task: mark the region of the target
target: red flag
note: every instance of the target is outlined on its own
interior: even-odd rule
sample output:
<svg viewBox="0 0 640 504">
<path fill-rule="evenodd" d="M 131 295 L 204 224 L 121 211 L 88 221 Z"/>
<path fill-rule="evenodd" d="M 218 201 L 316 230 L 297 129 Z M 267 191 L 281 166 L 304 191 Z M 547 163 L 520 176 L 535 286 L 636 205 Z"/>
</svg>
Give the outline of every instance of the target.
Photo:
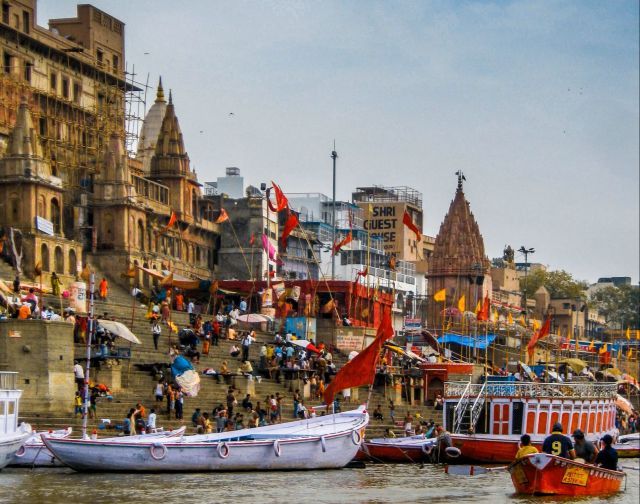
<svg viewBox="0 0 640 504">
<path fill-rule="evenodd" d="M 281 238 L 281 245 L 284 253 L 286 252 L 287 246 L 287 239 L 291 233 L 296 227 L 299 223 L 298 216 L 294 213 L 290 213 L 284 226 Z"/>
<path fill-rule="evenodd" d="M 220 211 L 219 215 L 215 221 L 215 223 L 219 224 L 229 220 L 229 218 L 228 214 L 224 208 L 221 208 Z"/>
<path fill-rule="evenodd" d="M 157 233 L 160 234 L 164 233 L 170 228 L 177 223 L 177 216 L 175 212 L 171 210 L 171 213 L 169 221 L 166 226 L 165 226 Z"/>
<path fill-rule="evenodd" d="M 344 389 L 373 383 L 376 365 L 384 342 L 393 337 L 394 333 L 389 310 L 385 310 L 385 312 L 378 328 L 375 340 L 365 349 L 356 356 L 343 367 L 325 390 L 324 397 L 325 404 L 331 404 L 337 392 Z"/>
<path fill-rule="evenodd" d="M 255 241 L 255 233 L 252 233 L 251 237 L 250 238 L 249 243 L 250 245 L 254 245 Z"/>
<path fill-rule="evenodd" d="M 487 321 L 489 318 L 490 302 L 488 294 L 484 299 L 482 308 L 481 309 L 477 316 L 477 320 L 480 321 Z"/>
<path fill-rule="evenodd" d="M 278 212 L 285 209 L 289 208 L 288 200 L 284 194 L 281 189 L 276 183 L 272 181 L 272 185 L 275 192 L 276 198 L 276 205 L 275 210 L 271 205 L 270 207 L 272 211 Z"/>
<path fill-rule="evenodd" d="M 368 274 L 368 266 L 364 268 L 364 270 L 358 272 L 357 275 L 358 276 L 366 277 Z"/>
<path fill-rule="evenodd" d="M 416 240 L 420 241 L 422 236 L 420 231 L 417 226 L 413 223 L 412 219 L 409 213 L 405 209 L 403 217 L 403 224 L 405 225 L 416 234 Z"/>
<path fill-rule="evenodd" d="M 342 248 L 353 240 L 352 232 L 350 231 L 349 231 L 344 239 L 337 243 L 333 245 L 333 255 L 337 254 Z"/>
<path fill-rule="evenodd" d="M 539 331 L 535 332 L 531 340 L 527 346 L 528 353 L 530 358 L 533 358 L 534 349 L 538 341 L 539 340 L 545 337 L 549 334 L 550 330 L 551 318 L 550 314 L 545 321 L 542 327 Z"/>
</svg>

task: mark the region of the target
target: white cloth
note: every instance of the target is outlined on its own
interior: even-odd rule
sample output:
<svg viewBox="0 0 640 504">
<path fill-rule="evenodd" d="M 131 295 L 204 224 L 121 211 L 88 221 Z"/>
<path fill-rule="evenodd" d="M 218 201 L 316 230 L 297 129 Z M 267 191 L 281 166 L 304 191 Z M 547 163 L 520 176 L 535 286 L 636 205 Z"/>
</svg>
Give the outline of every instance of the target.
<svg viewBox="0 0 640 504">
<path fill-rule="evenodd" d="M 75 378 L 80 379 L 84 379 L 84 372 L 83 368 L 79 364 L 75 364 L 73 370 L 74 368 L 74 372 Z"/>
<path fill-rule="evenodd" d="M 155 429 L 156 427 L 156 413 L 151 413 L 148 415 L 147 424 L 147 429 Z"/>
</svg>

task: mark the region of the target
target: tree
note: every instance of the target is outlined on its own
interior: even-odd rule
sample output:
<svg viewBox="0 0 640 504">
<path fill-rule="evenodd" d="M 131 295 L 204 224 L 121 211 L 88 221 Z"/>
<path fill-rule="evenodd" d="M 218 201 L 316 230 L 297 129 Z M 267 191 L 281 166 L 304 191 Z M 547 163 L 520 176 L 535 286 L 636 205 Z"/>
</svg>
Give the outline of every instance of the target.
<svg viewBox="0 0 640 504">
<path fill-rule="evenodd" d="M 537 290 L 543 285 L 548 291 L 552 299 L 563 299 L 567 298 L 574 299 L 586 299 L 585 292 L 588 286 L 587 282 L 575 280 L 571 274 L 563 270 L 555 271 L 545 271 L 541 269 L 536 269 L 527 275 L 526 282 L 524 276 L 520 280 L 520 289 L 525 292 L 528 298 L 532 298 Z"/>
<path fill-rule="evenodd" d="M 610 326 L 621 329 L 629 327 L 636 329 L 640 328 L 640 286 L 622 285 L 618 287 L 614 286 L 609 286 L 601 289 L 592 295 L 592 301 L 596 303 L 599 311 L 606 319 Z"/>
</svg>

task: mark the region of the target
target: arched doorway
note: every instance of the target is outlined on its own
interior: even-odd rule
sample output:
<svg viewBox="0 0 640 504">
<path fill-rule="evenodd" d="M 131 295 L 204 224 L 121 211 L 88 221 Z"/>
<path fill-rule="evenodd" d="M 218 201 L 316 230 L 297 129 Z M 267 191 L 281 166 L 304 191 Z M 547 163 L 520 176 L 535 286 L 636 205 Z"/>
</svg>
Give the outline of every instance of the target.
<svg viewBox="0 0 640 504">
<path fill-rule="evenodd" d="M 51 222 L 53 223 L 54 233 L 59 234 L 61 229 L 61 214 L 60 205 L 57 198 L 52 198 L 50 203 L 51 211 L 50 213 L 51 217 Z"/>
<path fill-rule="evenodd" d="M 76 254 L 75 249 L 70 249 L 69 254 L 69 274 L 73 276 L 77 275 L 78 271 L 77 270 L 77 258 Z"/>
<path fill-rule="evenodd" d="M 54 262 L 55 272 L 59 274 L 64 274 L 64 257 L 62 249 L 60 246 L 56 246 L 54 254 Z"/>
<path fill-rule="evenodd" d="M 137 228 L 138 246 L 139 250 L 144 251 L 145 249 L 145 236 L 144 227 L 143 223 L 141 219 L 139 219 Z"/>
<path fill-rule="evenodd" d="M 47 272 L 50 270 L 50 265 L 49 250 L 47 245 L 43 243 L 41 246 L 41 263 L 42 271 Z"/>
</svg>

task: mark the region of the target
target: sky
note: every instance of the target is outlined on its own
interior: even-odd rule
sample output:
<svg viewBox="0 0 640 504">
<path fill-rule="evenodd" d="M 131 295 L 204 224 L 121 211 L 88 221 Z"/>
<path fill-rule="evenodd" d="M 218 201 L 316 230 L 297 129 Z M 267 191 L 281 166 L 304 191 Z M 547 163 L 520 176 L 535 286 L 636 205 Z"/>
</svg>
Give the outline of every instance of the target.
<svg viewBox="0 0 640 504">
<path fill-rule="evenodd" d="M 287 192 L 322 192 L 331 196 L 333 141 L 338 153 L 337 198 L 349 199 L 355 187 L 371 185 L 410 185 L 423 193 L 424 233 L 435 237 L 455 193 L 457 169 L 466 174 L 465 193 L 482 232 L 488 258 L 501 257 L 504 245 L 532 247 L 537 251 L 528 260 L 571 272 L 576 279 L 594 282 L 600 277 L 629 276 L 637 284 L 640 272 L 639 45 L 639 9 L 637 0 L 577 1 L 314 1 L 94 0 L 90 3 L 125 22 L 127 68 L 135 64 L 136 80 L 150 83 L 146 107 L 152 104 L 159 74 L 167 91 L 170 87 L 190 160 L 201 182 L 215 180 L 229 166 L 239 167 L 247 185 L 275 180 Z M 38 0 L 38 24 L 45 27 L 49 18 L 74 17 L 76 1 Z"/>
</svg>

